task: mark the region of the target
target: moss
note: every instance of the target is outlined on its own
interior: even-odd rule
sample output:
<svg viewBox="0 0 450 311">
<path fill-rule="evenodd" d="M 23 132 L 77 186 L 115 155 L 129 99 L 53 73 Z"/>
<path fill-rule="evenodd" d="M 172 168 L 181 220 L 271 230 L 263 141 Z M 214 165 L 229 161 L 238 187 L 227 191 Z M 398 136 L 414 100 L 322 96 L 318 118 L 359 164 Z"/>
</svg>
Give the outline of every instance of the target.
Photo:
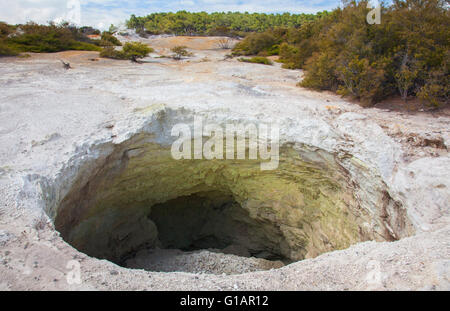
<svg viewBox="0 0 450 311">
<path fill-rule="evenodd" d="M 352 194 L 342 183 L 343 177 L 337 166 L 330 158 L 322 159 L 322 164 L 306 162 L 292 148 L 284 148 L 281 155 L 280 169 L 273 171 L 260 171 L 260 161 L 233 161 L 173 160 L 169 149 L 145 142 L 147 137 L 136 138 L 134 143 L 125 145 L 107 162 L 83 191 L 84 197 L 74 192 L 72 199 L 62 204 L 63 208 L 57 219 L 57 227 L 68 241 L 77 241 L 74 245 L 94 256 L 111 256 L 112 251 L 117 256 L 116 250 L 121 249 L 122 254 L 137 248 L 143 243 L 143 235 L 149 241 L 156 241 L 157 237 L 152 235 L 150 230 L 131 232 L 122 242 L 114 238 L 115 243 L 111 242 L 111 235 L 116 234 L 110 230 L 121 231 L 125 227 L 142 223 L 142 219 L 151 212 L 153 206 L 183 197 L 187 197 L 201 193 L 221 192 L 229 193 L 242 209 L 248 213 L 250 219 L 260 225 L 259 240 L 267 240 L 267 245 L 276 249 L 278 253 L 287 258 L 294 260 L 315 256 L 324 252 L 347 247 L 359 241 L 359 227 L 364 218 L 357 219 L 352 211 L 357 208 L 356 203 L 351 201 Z M 74 205 L 78 207 L 75 220 L 71 211 Z"/>
</svg>

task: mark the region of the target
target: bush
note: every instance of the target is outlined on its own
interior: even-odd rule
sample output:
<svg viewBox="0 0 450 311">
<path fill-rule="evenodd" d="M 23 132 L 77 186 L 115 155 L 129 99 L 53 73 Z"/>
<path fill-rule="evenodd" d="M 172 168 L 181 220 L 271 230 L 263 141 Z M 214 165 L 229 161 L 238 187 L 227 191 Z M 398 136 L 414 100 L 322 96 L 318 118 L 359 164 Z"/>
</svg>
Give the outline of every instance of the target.
<svg viewBox="0 0 450 311">
<path fill-rule="evenodd" d="M 104 58 L 119 59 L 123 59 L 121 60 L 127 59 L 123 51 L 119 51 L 114 48 L 115 47 L 109 46 L 111 47 L 105 47 L 100 53 L 100 57 Z"/>
<path fill-rule="evenodd" d="M 338 82 L 335 76 L 335 58 L 326 53 L 316 53 L 310 58 L 309 58 L 305 66 L 307 73 L 303 81 L 299 83 L 299 86 L 310 88 L 318 90 L 329 90 L 336 91 L 338 88 Z"/>
<path fill-rule="evenodd" d="M 385 81 L 384 77 L 385 73 L 383 69 L 376 68 L 375 64 L 370 64 L 369 59 L 360 59 L 356 57 L 349 62 L 349 63 L 337 68 L 338 78 L 341 83 L 339 87 L 338 94 L 343 95 L 350 95 L 360 100 L 364 103 L 373 104 L 380 100 L 384 94 L 383 83 Z"/>
<path fill-rule="evenodd" d="M 284 36 L 280 51 L 280 60 L 286 68 L 306 68 L 305 78 L 300 84 L 301 86 L 323 90 L 337 91 L 341 94 L 354 96 L 364 102 L 373 104 L 387 97 L 397 93 L 405 100 L 410 97 L 419 97 L 435 107 L 449 102 L 449 58 L 450 16 L 444 0 L 396 0 L 388 7 L 382 7 L 383 22 L 379 25 L 370 25 L 365 21 L 368 11 L 366 1 L 348 0 L 342 8 L 338 8 L 325 17 L 303 25 L 298 29 L 289 31 L 288 35 Z"/>
<path fill-rule="evenodd" d="M 217 45 L 219 49 L 225 49 L 223 50 L 231 49 L 234 45 L 234 43 L 232 39 L 230 38 L 222 38 L 221 40 L 220 38 Z"/>
<path fill-rule="evenodd" d="M 258 56 L 257 57 L 253 57 L 249 59 L 243 58 L 237 59 L 241 62 L 253 63 L 260 64 L 269 65 L 273 65 L 273 62 L 267 58 L 266 57 L 262 57 Z"/>
<path fill-rule="evenodd" d="M 448 74 L 448 69 L 444 68 L 438 71 L 430 73 L 430 79 L 426 83 L 418 92 L 417 96 L 421 99 L 425 101 L 431 106 L 438 107 L 443 104 L 450 105 L 450 74 Z"/>
<path fill-rule="evenodd" d="M 237 56 L 242 55 L 248 56 L 249 55 L 256 55 L 262 52 L 266 52 L 270 49 L 275 45 L 279 43 L 279 39 L 278 39 L 273 35 L 268 32 L 266 33 L 254 33 L 249 35 L 242 41 L 237 44 L 233 50 L 233 55 Z"/>
<path fill-rule="evenodd" d="M 68 46 L 63 49 L 65 50 L 69 50 L 88 51 L 102 51 L 100 50 L 102 49 L 95 45 L 90 43 L 73 41 Z"/>
<path fill-rule="evenodd" d="M 139 58 L 140 59 L 147 57 L 150 53 L 152 53 L 154 50 L 145 44 L 138 42 L 129 42 L 125 44 L 123 48 L 123 52 L 126 58 L 136 62 Z"/>
<path fill-rule="evenodd" d="M 298 69 L 302 67 L 302 62 L 300 59 L 300 50 L 296 46 L 290 45 L 289 44 L 285 42 L 286 43 L 282 43 L 279 50 L 280 60 L 283 64 L 283 68 L 288 69 Z"/>
<path fill-rule="evenodd" d="M 122 46 L 122 43 L 112 34 L 108 32 L 103 32 L 101 37 L 100 46 Z"/>
<path fill-rule="evenodd" d="M 173 54 L 172 57 L 173 59 L 178 60 L 182 59 L 184 57 L 188 57 L 194 55 L 188 51 L 186 46 L 177 46 L 171 49 L 171 50 Z"/>
<path fill-rule="evenodd" d="M 27 23 L 29 24 L 19 26 L 16 32 L 5 39 L 5 43 L 10 49 L 22 52 L 34 52 L 38 53 L 47 52 L 56 52 L 68 50 L 78 50 L 101 51 L 101 48 L 95 45 L 81 32 L 79 28 L 66 24 L 57 26 L 53 24 L 47 25 L 39 25 L 32 23 Z"/>
<path fill-rule="evenodd" d="M 278 44 L 273 45 L 271 48 L 270 47 L 267 51 L 267 56 L 272 56 L 279 55 L 280 51 L 280 45 Z"/>
<path fill-rule="evenodd" d="M 16 50 L 7 45 L 4 41 L 0 39 L 0 57 L 3 56 L 15 56 L 19 54 L 20 53 Z"/>
<path fill-rule="evenodd" d="M 113 47 L 108 47 L 104 48 L 100 55 L 101 57 L 115 59 L 130 60 L 134 62 L 138 62 L 138 60 L 147 57 L 150 53 L 154 51 L 153 49 L 146 45 L 142 43 L 138 42 L 127 42 L 123 47 L 122 51 L 118 51 Z"/>
</svg>

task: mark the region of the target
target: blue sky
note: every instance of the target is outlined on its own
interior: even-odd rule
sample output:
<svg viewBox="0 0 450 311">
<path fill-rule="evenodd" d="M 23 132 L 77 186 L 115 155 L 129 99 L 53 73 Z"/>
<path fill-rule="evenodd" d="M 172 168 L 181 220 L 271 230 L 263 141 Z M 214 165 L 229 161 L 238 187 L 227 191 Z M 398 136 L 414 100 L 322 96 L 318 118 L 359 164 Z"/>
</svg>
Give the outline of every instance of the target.
<svg viewBox="0 0 450 311">
<path fill-rule="evenodd" d="M 32 20 L 36 22 L 43 23 L 50 21 L 70 20 L 101 28 L 107 27 L 112 23 L 117 24 L 124 21 L 132 14 L 139 16 L 154 12 L 165 12 L 183 10 L 196 12 L 201 11 L 213 12 L 218 11 L 264 12 L 273 13 L 285 12 L 298 13 L 314 13 L 318 11 L 333 9 L 339 5 L 340 0 L 252 0 L 245 1 L 241 0 L 132 0 L 124 1 L 100 0 L 0 0 L 1 9 L 0 14 L 0 20 L 15 24 L 22 23 Z"/>
</svg>

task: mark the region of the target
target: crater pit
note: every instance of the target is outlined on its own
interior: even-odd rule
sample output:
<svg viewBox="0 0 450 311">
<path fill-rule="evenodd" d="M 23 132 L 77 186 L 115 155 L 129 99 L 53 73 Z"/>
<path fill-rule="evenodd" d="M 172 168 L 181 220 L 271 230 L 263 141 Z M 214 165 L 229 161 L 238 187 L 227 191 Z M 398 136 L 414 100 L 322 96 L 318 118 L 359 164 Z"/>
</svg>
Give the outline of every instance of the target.
<svg viewBox="0 0 450 311">
<path fill-rule="evenodd" d="M 270 269 L 307 258 L 312 258 L 324 253 L 347 248 L 353 244 L 364 241 L 392 241 L 411 235 L 413 228 L 401 203 L 392 199 L 386 186 L 380 177 L 352 155 L 337 155 L 308 145 L 284 143 L 281 148 L 279 169 L 271 171 L 262 171 L 258 160 L 173 160 L 168 144 L 160 144 L 153 133 L 141 133 L 119 144 L 93 147 L 108 153 L 81 168 L 66 194 L 55 209 L 48 211 L 64 240 L 89 256 L 109 260 L 125 267 L 167 272 L 178 271 L 216 273 L 240 273 L 220 267 L 203 271 L 182 268 L 177 260 L 186 254 L 205 260 L 219 254 L 227 254 L 235 260 L 252 261 L 255 270 Z M 162 266 L 153 261 L 165 262 Z"/>
</svg>

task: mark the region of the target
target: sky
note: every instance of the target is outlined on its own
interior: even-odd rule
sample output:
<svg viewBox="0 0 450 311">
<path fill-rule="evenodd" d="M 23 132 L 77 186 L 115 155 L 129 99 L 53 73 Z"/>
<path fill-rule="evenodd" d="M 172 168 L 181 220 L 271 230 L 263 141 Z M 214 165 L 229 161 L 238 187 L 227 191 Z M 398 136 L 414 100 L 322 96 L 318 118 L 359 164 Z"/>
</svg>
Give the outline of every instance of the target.
<svg viewBox="0 0 450 311">
<path fill-rule="evenodd" d="M 120 24 L 129 18 L 131 14 L 142 16 L 155 12 L 175 12 L 181 10 L 195 12 L 204 11 L 208 12 L 227 11 L 279 13 L 287 12 L 296 13 L 313 13 L 324 10 L 331 10 L 339 5 L 340 0 L 212 0 L 133 0 L 123 1 L 99 0 L 0 0 L 0 20 L 12 24 L 25 23 L 29 21 L 40 23 L 46 23 L 50 21 L 58 22 L 64 20 L 79 24 L 92 26 L 103 29 L 108 28 L 110 24 Z"/>
</svg>

